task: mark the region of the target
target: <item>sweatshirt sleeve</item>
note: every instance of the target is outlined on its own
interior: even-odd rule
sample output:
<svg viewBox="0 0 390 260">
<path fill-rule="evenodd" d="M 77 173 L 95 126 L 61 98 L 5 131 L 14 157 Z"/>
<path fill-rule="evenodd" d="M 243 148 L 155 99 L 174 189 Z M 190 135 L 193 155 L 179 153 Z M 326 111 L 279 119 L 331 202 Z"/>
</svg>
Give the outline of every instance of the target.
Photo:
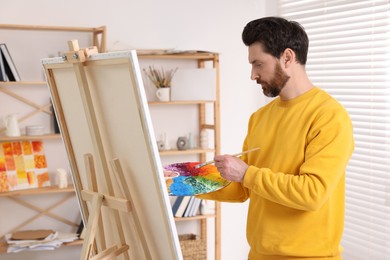
<svg viewBox="0 0 390 260">
<path fill-rule="evenodd" d="M 248 193 L 248 189 L 244 187 L 241 183 L 235 182 L 231 182 L 229 185 L 224 188 L 217 191 L 205 194 L 195 196 L 197 197 L 197 198 L 209 200 L 214 200 L 224 202 L 243 202 L 247 200 L 249 196 Z"/>
<path fill-rule="evenodd" d="M 306 136 L 307 144 L 304 154 L 304 160 L 297 173 L 275 172 L 268 168 L 262 168 L 260 165 L 256 166 L 250 165 L 245 174 L 243 185 L 252 192 L 271 201 L 296 209 L 311 211 L 321 208 L 340 182 L 341 178 L 344 178 L 346 165 L 353 151 L 353 135 L 351 122 L 346 111 L 339 109 L 335 109 L 327 113 L 319 114 Z M 294 160 L 294 155 L 290 155 L 291 158 L 285 158 L 285 160 Z"/>
</svg>

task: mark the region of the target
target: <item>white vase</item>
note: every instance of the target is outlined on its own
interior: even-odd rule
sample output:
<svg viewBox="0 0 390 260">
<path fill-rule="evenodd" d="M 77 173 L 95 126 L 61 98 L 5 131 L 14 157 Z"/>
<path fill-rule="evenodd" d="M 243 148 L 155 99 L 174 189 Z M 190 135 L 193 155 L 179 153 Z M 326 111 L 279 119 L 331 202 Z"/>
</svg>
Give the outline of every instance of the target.
<svg viewBox="0 0 390 260">
<path fill-rule="evenodd" d="M 159 101 L 164 101 L 162 102 L 170 101 L 170 88 L 159 88 L 158 90 L 157 88 L 156 95 Z"/>
<path fill-rule="evenodd" d="M 208 149 L 209 147 L 208 133 L 207 130 L 203 129 L 202 131 L 201 129 L 200 138 L 200 147 L 203 149 Z"/>
<path fill-rule="evenodd" d="M 9 114 L 11 115 L 7 115 L 3 120 L 6 127 L 6 136 L 13 137 L 20 136 L 20 130 L 19 128 L 17 114 Z"/>
</svg>

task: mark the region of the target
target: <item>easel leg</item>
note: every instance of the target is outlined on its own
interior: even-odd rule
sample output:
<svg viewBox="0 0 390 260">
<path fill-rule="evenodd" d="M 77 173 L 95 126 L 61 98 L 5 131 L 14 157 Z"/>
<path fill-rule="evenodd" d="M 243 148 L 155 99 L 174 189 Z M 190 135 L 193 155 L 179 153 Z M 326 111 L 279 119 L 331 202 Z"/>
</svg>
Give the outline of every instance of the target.
<svg viewBox="0 0 390 260">
<path fill-rule="evenodd" d="M 129 250 L 129 246 L 128 245 L 124 245 L 119 248 L 117 247 L 119 246 L 114 246 L 104 251 L 98 255 L 94 257 L 93 257 L 89 260 L 111 260 L 115 257 L 120 255 L 124 253 L 128 250 Z"/>
<path fill-rule="evenodd" d="M 152 259 L 149 249 L 146 242 L 146 239 L 143 232 L 141 228 L 141 225 L 136 211 L 134 205 L 130 192 L 127 186 L 123 185 L 126 181 L 124 175 L 119 159 L 114 159 L 111 163 L 118 184 L 121 190 L 122 194 L 124 194 L 125 198 L 129 200 L 131 204 L 132 208 L 132 210 L 131 214 L 135 225 L 135 229 L 140 239 L 141 245 L 142 245 L 144 254 L 146 259 Z"/>
<path fill-rule="evenodd" d="M 108 213 L 110 214 L 110 221 L 113 226 L 115 239 L 120 246 L 116 246 L 106 249 L 105 235 L 103 221 L 100 215 L 102 214 L 101 209 L 105 196 L 102 194 L 98 193 L 98 189 L 95 168 L 92 154 L 85 154 L 84 159 L 86 166 L 88 189 L 93 192 L 92 204 L 90 210 L 91 213 L 87 222 L 86 233 L 87 235 L 83 245 L 83 249 L 81 259 L 83 260 L 87 260 L 92 253 L 96 254 L 92 259 L 100 260 L 103 259 L 113 259 L 114 256 L 123 255 L 123 260 L 130 260 L 129 251 L 128 253 L 129 247 L 126 243 L 123 231 L 118 223 L 121 223 L 119 212 L 111 209 Z M 98 204 L 94 204 L 98 194 L 101 199 Z M 95 248 L 94 253 L 92 250 L 95 243 Z M 96 251 L 96 243 L 99 248 Z M 95 217 L 97 213 L 99 217 Z M 95 234 L 99 232 L 97 237 Z"/>
<path fill-rule="evenodd" d="M 91 191 L 97 192 L 98 190 L 97 182 L 96 178 L 96 174 L 93 157 L 91 154 L 85 154 L 84 157 L 85 164 L 86 168 L 86 172 L 91 174 L 87 174 L 87 181 L 88 185 L 87 189 Z M 105 237 L 102 218 L 99 218 L 98 226 L 100 227 L 98 231 L 99 235 L 96 237 L 95 250 L 95 252 L 97 248 L 98 253 L 99 252 L 103 251 L 107 248 L 105 240 Z"/>
<path fill-rule="evenodd" d="M 101 194 L 96 193 L 93 198 L 92 201 L 91 209 L 90 211 L 91 213 L 88 220 L 87 227 L 87 231 L 86 236 L 84 240 L 81 257 L 80 259 L 83 260 L 88 260 L 92 249 L 98 225 L 98 222 L 100 218 L 101 208 L 103 200 L 103 195 Z"/>
</svg>

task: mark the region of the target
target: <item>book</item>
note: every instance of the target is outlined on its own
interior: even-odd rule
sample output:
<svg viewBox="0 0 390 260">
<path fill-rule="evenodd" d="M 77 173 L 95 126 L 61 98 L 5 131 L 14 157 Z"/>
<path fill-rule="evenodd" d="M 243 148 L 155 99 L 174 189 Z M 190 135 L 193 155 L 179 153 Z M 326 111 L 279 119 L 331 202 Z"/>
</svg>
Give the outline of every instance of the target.
<svg viewBox="0 0 390 260">
<path fill-rule="evenodd" d="M 200 206 L 202 200 L 197 198 L 196 197 L 192 208 L 190 214 L 191 217 L 196 216 L 199 210 Z"/>
<path fill-rule="evenodd" d="M 3 63 L 4 65 L 4 69 L 8 79 L 8 81 L 19 81 L 21 80 L 17 70 L 10 53 L 8 50 L 7 46 L 5 43 L 1 43 L 0 45 L 0 49 Z"/>
<path fill-rule="evenodd" d="M 1 51 L 0 52 L 0 81 L 8 81 L 8 79 L 5 72 L 5 69 L 2 56 Z"/>
<path fill-rule="evenodd" d="M 193 206 L 195 199 L 195 197 L 194 196 L 190 196 L 190 199 L 186 209 L 185 210 L 184 215 L 183 213 L 183 217 L 190 217 L 191 210 Z"/>
<path fill-rule="evenodd" d="M 77 231 L 76 232 L 80 238 L 82 231 L 83 233 L 84 228 L 84 224 L 82 220 L 81 221 L 81 222 L 79 226 L 78 227 Z"/>
<path fill-rule="evenodd" d="M 184 196 L 177 196 L 177 197 L 172 206 L 172 212 L 175 217 L 175 215 L 180 205 L 182 200 L 183 200 Z"/>
<path fill-rule="evenodd" d="M 52 126 L 53 124 L 54 133 L 56 134 L 60 134 L 60 130 L 56 114 L 56 112 L 52 103 L 51 101 L 51 105 L 52 117 L 53 122 Z"/>
<path fill-rule="evenodd" d="M 189 196 L 183 196 L 183 198 L 177 210 L 175 215 L 173 216 L 178 217 L 183 217 L 183 215 L 191 197 Z"/>
<path fill-rule="evenodd" d="M 13 233 L 10 239 L 13 240 L 42 240 L 49 236 L 50 235 L 55 233 L 55 231 L 47 229 L 41 229 L 37 230 L 29 230 L 17 231 Z"/>
</svg>

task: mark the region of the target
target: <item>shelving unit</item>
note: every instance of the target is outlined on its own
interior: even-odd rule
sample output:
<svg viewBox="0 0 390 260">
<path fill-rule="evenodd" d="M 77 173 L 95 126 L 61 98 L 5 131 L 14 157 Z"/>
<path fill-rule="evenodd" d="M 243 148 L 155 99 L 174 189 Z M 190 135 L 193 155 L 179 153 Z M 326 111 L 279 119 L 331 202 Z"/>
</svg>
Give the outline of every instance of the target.
<svg viewBox="0 0 390 260">
<path fill-rule="evenodd" d="M 46 187 L 5 192 L 0 192 L 0 200 L 10 200 L 16 205 L 24 207 L 37 213 L 33 216 L 12 228 L 5 233 L 18 231 L 30 223 L 42 217 L 48 217 L 71 227 L 76 230 L 80 223 L 73 222 L 58 214 L 52 211 L 70 200 L 77 201 L 75 191 L 72 185 L 67 188 L 61 189 L 55 186 Z M 36 49 L 45 49 L 40 47 L 44 44 L 40 35 L 34 35 L 39 32 L 57 33 L 69 35 L 69 37 L 76 37 L 71 35 L 90 35 L 90 46 L 97 46 L 99 52 L 105 52 L 106 48 L 106 27 L 81 27 L 59 26 L 25 25 L 7 24 L 0 24 L 0 32 L 5 31 L 10 31 L 2 41 L 7 41 L 8 37 L 16 36 L 17 38 L 22 35 L 25 37 L 34 36 L 29 41 L 30 49 L 26 48 L 14 54 L 24 54 L 20 56 L 28 58 L 32 55 L 36 55 Z M 25 111 L 14 111 L 21 114 L 18 118 L 19 123 L 27 122 L 36 116 L 41 114 L 52 115 L 51 107 L 51 103 L 40 104 L 34 100 L 34 93 L 31 95 L 25 95 L 19 94 L 26 88 L 33 92 L 37 88 L 41 89 L 47 86 L 47 82 L 40 80 L 25 80 L 21 74 L 23 81 L 11 82 L 0 82 L 0 94 L 4 94 L 7 98 L 19 104 L 30 108 Z M 44 142 L 50 141 L 60 148 L 63 148 L 61 135 L 52 133 L 34 136 L 29 136 L 9 137 L 5 136 L 5 127 L 0 127 L 0 142 L 18 141 L 25 140 L 41 140 Z M 53 200 L 53 196 L 58 196 L 57 200 L 47 207 L 38 206 L 29 200 L 30 196 L 38 197 L 50 196 L 50 200 Z M 5 234 L 0 232 L 0 253 L 6 252 L 6 243 L 1 241 Z M 12 219 L 12 207 L 7 214 L 2 216 L 3 223 Z M 80 245 L 83 241 L 75 241 L 63 245 Z M 38 64 L 40 59 L 45 57 L 34 57 L 34 61 Z M 51 98 L 48 90 L 44 90 L 47 95 L 47 100 Z M 26 34 L 27 31 L 32 31 L 32 34 Z M 59 47 L 63 51 L 67 51 L 63 47 Z M 52 55 L 52 53 L 47 53 L 44 55 Z M 0 114 L 1 118 L 5 114 Z M 52 171 L 55 169 L 48 169 Z"/>
<path fill-rule="evenodd" d="M 206 67 L 206 63 L 211 63 L 211 67 L 215 69 L 216 76 L 215 89 L 215 100 L 196 100 L 180 101 L 160 102 L 152 101 L 148 102 L 150 107 L 156 107 L 157 109 L 165 107 L 178 106 L 196 106 L 197 112 L 199 116 L 194 120 L 198 120 L 199 125 L 198 134 L 204 129 L 212 130 L 214 133 L 214 148 L 204 149 L 198 147 L 186 150 L 180 150 L 172 149 L 159 152 L 161 156 L 197 155 L 200 162 L 206 161 L 207 154 L 220 154 L 220 114 L 219 110 L 220 106 L 219 95 L 219 55 L 216 53 L 195 51 L 183 52 L 155 54 L 150 54 L 139 52 L 138 56 L 141 62 L 144 59 L 148 59 L 152 61 L 157 60 L 172 62 L 186 60 L 196 61 L 197 66 L 195 67 L 201 69 Z M 174 218 L 177 222 L 192 221 L 200 221 L 200 233 L 201 239 L 207 240 L 207 219 L 211 218 L 215 218 L 215 260 L 221 260 L 221 222 L 220 203 L 216 201 L 215 210 L 215 214 L 211 215 L 200 215 L 193 217 Z M 206 106 L 210 104 L 213 108 L 213 123 L 209 125 L 206 121 Z"/>
</svg>

